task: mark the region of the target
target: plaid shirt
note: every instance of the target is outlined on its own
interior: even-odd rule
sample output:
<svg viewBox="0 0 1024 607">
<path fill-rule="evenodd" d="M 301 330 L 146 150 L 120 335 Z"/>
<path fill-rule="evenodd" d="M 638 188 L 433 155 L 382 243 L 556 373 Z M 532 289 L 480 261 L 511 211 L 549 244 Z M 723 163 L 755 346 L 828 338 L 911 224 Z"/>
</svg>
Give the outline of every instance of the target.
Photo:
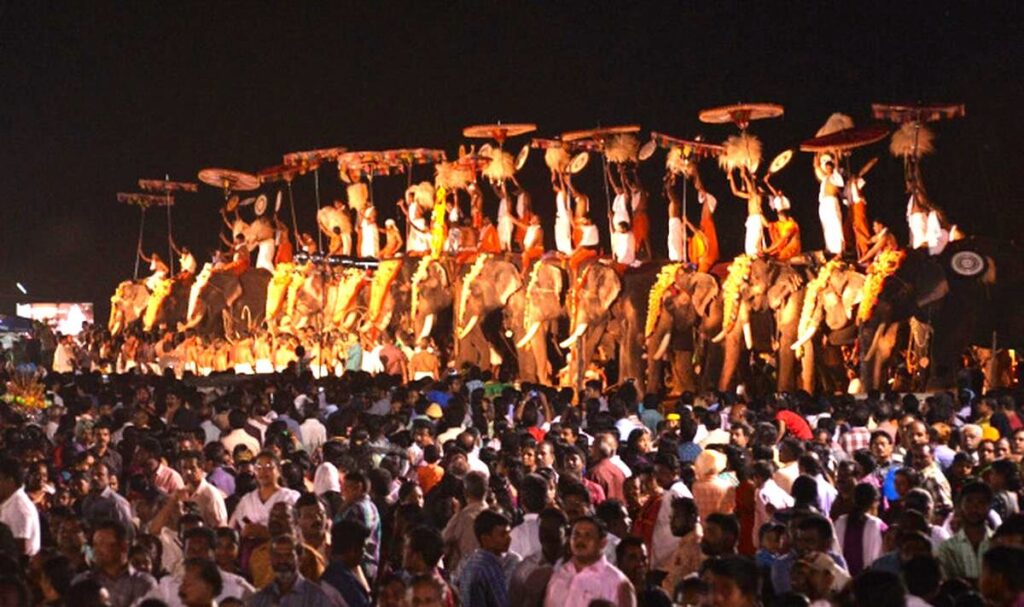
<svg viewBox="0 0 1024 607">
<path fill-rule="evenodd" d="M 870 447 L 871 433 L 866 427 L 854 427 L 839 437 L 839 443 L 841 448 L 850 456 L 859 449 L 865 449 Z"/>
<path fill-rule="evenodd" d="M 508 588 L 502 562 L 495 554 L 483 549 L 478 549 L 467 559 L 459 577 L 459 590 L 463 606 L 468 607 L 509 607 Z"/>
</svg>

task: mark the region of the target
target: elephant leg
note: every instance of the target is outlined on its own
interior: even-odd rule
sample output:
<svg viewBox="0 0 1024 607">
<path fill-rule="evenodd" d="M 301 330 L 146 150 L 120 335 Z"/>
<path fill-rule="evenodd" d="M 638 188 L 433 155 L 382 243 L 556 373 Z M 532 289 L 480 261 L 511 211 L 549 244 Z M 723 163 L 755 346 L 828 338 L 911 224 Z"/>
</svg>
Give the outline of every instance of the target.
<svg viewBox="0 0 1024 607">
<path fill-rule="evenodd" d="M 797 362 L 796 353 L 792 348 L 798 337 L 798 327 L 800 311 L 798 304 L 802 303 L 802 298 L 794 295 L 788 299 L 780 314 L 778 332 L 779 336 L 778 355 L 778 368 L 777 389 L 781 392 L 791 392 L 795 390 L 797 385 Z"/>
<path fill-rule="evenodd" d="M 816 368 L 815 364 L 816 358 L 816 339 L 812 338 L 802 346 L 802 352 L 800 362 L 800 386 L 802 390 L 812 394 L 814 393 Z"/>
<path fill-rule="evenodd" d="M 724 356 L 721 373 L 719 377 L 718 386 L 718 390 L 723 391 L 727 391 L 731 389 L 735 386 L 735 380 L 739 366 L 741 362 L 743 351 L 741 323 L 737 322 L 725 337 L 724 350 Z"/>
<path fill-rule="evenodd" d="M 547 349 L 548 332 L 551 326 L 550 321 L 544 323 L 531 340 L 530 345 L 530 351 L 532 355 L 534 370 L 537 382 L 546 385 L 551 385 L 552 377 L 552 371 Z"/>
</svg>

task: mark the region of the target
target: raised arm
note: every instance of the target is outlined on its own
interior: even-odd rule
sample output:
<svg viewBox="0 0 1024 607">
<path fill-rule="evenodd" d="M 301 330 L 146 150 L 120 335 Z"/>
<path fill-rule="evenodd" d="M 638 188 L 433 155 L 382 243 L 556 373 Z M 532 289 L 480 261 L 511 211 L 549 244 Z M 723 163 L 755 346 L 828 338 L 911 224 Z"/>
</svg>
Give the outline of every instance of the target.
<svg viewBox="0 0 1024 607">
<path fill-rule="evenodd" d="M 749 199 L 749 194 L 739 189 L 736 185 L 732 169 L 727 174 L 728 181 L 733 195 L 739 198 L 745 199 Z"/>
<path fill-rule="evenodd" d="M 605 163 L 605 174 L 608 181 L 611 187 L 614 191 L 616 195 L 625 194 L 625 189 L 622 183 L 617 183 L 615 179 L 614 174 L 609 163 Z"/>
</svg>

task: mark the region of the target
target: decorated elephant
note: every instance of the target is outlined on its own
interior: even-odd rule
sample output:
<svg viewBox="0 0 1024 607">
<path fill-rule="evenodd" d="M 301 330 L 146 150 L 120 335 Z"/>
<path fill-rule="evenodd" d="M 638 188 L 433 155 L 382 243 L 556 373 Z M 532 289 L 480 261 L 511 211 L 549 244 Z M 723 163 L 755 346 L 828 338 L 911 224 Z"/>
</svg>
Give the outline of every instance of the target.
<svg viewBox="0 0 1024 607">
<path fill-rule="evenodd" d="M 790 347 L 796 352 L 801 364 L 801 388 L 813 394 L 819 381 L 825 392 L 846 391 L 847 380 L 841 347 L 855 344 L 857 336 L 856 316 L 863 292 L 865 276 L 852 265 L 839 260 L 831 260 L 821 266 L 815 276 L 808 282 L 798 325 L 798 340 Z"/>
<path fill-rule="evenodd" d="M 187 315 L 190 292 L 193 279 L 173 278 L 159 281 L 156 289 L 150 296 L 143 317 L 143 327 L 147 332 L 159 327 L 164 327 L 174 330 L 178 324 L 186 319 Z"/>
<path fill-rule="evenodd" d="M 719 369 L 721 356 L 712 356 L 708 350 L 721 351 L 718 347 L 709 347 L 709 339 L 721 326 L 721 306 L 714 305 L 720 291 L 718 281 L 710 274 L 689 270 L 681 263 L 670 263 L 661 268 L 650 290 L 644 330 L 647 365 L 646 392 L 658 392 L 664 385 L 663 377 L 666 365 L 670 370 L 674 392 L 693 391 L 702 387 L 697 380 L 694 364 L 694 355 L 702 341 L 705 351 L 700 361 L 702 377 L 711 379 Z"/>
<path fill-rule="evenodd" d="M 887 252 L 874 263 L 885 266 L 869 271 L 858 315 L 861 320 L 859 339 L 862 354 L 861 381 L 864 389 L 881 388 L 895 352 L 878 352 L 886 343 L 893 326 L 912 320 L 912 342 L 922 343 L 925 354 L 918 362 L 926 372 L 925 389 L 952 389 L 963 353 L 972 345 L 990 347 L 994 340 L 999 348 L 1019 348 L 1024 345 L 1024 317 L 1019 304 L 1024 293 L 1024 255 L 1016 245 L 979 238 L 969 238 L 950 243 L 940 255 L 931 256 L 926 249 Z"/>
<path fill-rule="evenodd" d="M 445 351 L 450 339 L 452 324 L 453 291 L 454 287 L 451 278 L 453 266 L 447 261 L 426 256 L 421 258 L 410 258 L 410 262 L 415 262 L 415 269 L 409 279 L 408 313 L 412 334 L 417 341 L 426 337 L 432 337 L 440 350 Z"/>
<path fill-rule="evenodd" d="M 712 341 L 724 343 L 724 358 L 717 388 L 724 391 L 734 388 L 745 364 L 745 355 L 751 352 L 775 356 L 777 376 L 776 384 L 779 391 L 794 391 L 797 386 L 797 358 L 792 346 L 796 341 L 807 276 L 803 263 L 782 263 L 766 259 L 740 255 L 729 265 L 728 274 L 722 286 L 722 329 Z"/>
<path fill-rule="evenodd" d="M 523 379 L 549 385 L 553 383 L 553 370 L 549 351 L 559 340 L 558 333 L 560 323 L 565 316 L 565 287 L 567 280 L 565 273 L 559 263 L 553 259 L 542 259 L 534 263 L 527 275 L 525 288 L 517 293 L 510 299 L 506 310 L 509 330 L 514 331 L 521 326 L 522 332 L 516 342 L 519 376 Z"/>
<path fill-rule="evenodd" d="M 267 287 L 272 275 L 264 269 L 247 268 L 240 272 L 215 270 L 208 263 L 199 274 L 191 291 L 186 322 L 178 325 L 178 330 L 195 329 L 202 335 L 219 337 L 224 335 L 245 334 L 262 324 L 266 308 Z"/>
<path fill-rule="evenodd" d="M 280 329 L 294 330 L 320 323 L 320 314 L 327 306 L 327 295 L 325 281 L 330 282 L 329 270 L 326 274 L 314 265 L 304 264 L 280 263 L 276 268 L 268 283 L 264 309 L 266 322 L 272 331 Z"/>
<path fill-rule="evenodd" d="M 520 271 L 514 263 L 499 255 L 480 254 L 461 277 L 455 313 L 457 364 L 470 364 L 483 368 L 511 362 L 517 335 L 513 330 L 512 341 L 502 340 L 505 325 L 504 318 L 505 309 L 514 295 L 522 289 L 523 283 Z"/>
<path fill-rule="evenodd" d="M 598 359 L 610 359 L 620 352 L 632 353 L 634 349 L 625 347 L 616 347 L 615 340 L 627 328 L 614 321 L 612 306 L 624 291 L 623 280 L 614 267 L 603 262 L 596 261 L 581 267 L 566 297 L 566 307 L 570 320 L 570 335 L 558 345 L 563 349 L 572 348 L 569 365 L 570 383 L 578 389 L 582 387 L 584 376 L 591 363 Z M 642 301 L 654 280 L 647 270 L 644 280 L 631 280 L 631 286 L 640 290 Z M 624 360 L 620 357 L 620 367 L 633 364 L 634 360 Z M 638 337 L 641 329 L 637 323 Z M 637 273 L 630 269 L 629 275 Z M 641 375 L 630 375 L 640 379 Z M 641 285 L 646 282 L 646 289 Z M 640 302 L 630 302 L 634 305 Z"/>
<path fill-rule="evenodd" d="M 150 294 L 143 281 L 135 280 L 127 280 L 120 283 L 111 299 L 111 310 L 108 322 L 108 329 L 112 335 L 117 335 L 141 318 L 147 307 Z"/>
</svg>

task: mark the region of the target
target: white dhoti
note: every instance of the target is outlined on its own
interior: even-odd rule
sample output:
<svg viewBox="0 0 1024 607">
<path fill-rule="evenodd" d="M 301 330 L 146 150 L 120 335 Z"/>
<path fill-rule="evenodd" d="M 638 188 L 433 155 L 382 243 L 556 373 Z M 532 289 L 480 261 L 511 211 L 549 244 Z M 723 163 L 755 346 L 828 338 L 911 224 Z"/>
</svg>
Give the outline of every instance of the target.
<svg viewBox="0 0 1024 607">
<path fill-rule="evenodd" d="M 242 375 L 254 375 L 254 369 L 251 363 L 239 363 L 234 365 L 234 370 L 235 374 Z"/>
<path fill-rule="evenodd" d="M 271 374 L 275 372 L 274 366 L 271 360 L 266 358 L 261 358 L 256 360 L 255 371 L 258 374 Z"/>
<path fill-rule="evenodd" d="M 844 241 L 841 212 L 838 198 L 834 196 L 819 196 L 819 216 L 822 226 L 826 250 L 831 254 L 839 254 L 843 251 Z"/>
<path fill-rule="evenodd" d="M 669 259 L 674 262 L 678 262 L 684 260 L 684 230 L 682 220 L 678 217 L 670 217 L 668 225 L 668 239 L 667 243 Z"/>
<path fill-rule="evenodd" d="M 261 268 L 273 273 L 275 269 L 274 264 L 275 244 L 273 238 L 262 240 L 258 242 L 258 247 L 256 267 Z"/>
<path fill-rule="evenodd" d="M 755 256 L 759 254 L 764 248 L 763 230 L 764 224 L 764 220 L 761 214 L 748 215 L 745 224 L 745 230 L 744 251 L 746 255 Z"/>
<path fill-rule="evenodd" d="M 934 210 L 928 213 L 926 220 L 927 232 L 927 243 L 930 255 L 940 255 L 950 240 L 949 231 L 945 229 L 942 225 L 938 215 Z"/>
<path fill-rule="evenodd" d="M 511 246 L 514 229 L 510 206 L 510 201 L 506 198 L 502 198 L 499 204 L 497 223 L 497 229 L 500 245 L 503 250 L 507 251 L 511 250 Z"/>
<path fill-rule="evenodd" d="M 573 249 L 572 242 L 572 224 L 570 216 L 571 213 L 568 202 L 568 198 L 565 192 L 559 191 L 556 195 L 556 211 L 555 228 L 554 226 L 556 248 L 559 252 L 567 255 L 571 254 Z"/>
<path fill-rule="evenodd" d="M 628 208 L 629 203 L 625 194 L 617 194 L 614 199 L 612 207 L 613 215 L 613 230 L 618 227 L 620 223 L 624 222 L 628 224 L 630 223 L 629 207 Z"/>
</svg>

